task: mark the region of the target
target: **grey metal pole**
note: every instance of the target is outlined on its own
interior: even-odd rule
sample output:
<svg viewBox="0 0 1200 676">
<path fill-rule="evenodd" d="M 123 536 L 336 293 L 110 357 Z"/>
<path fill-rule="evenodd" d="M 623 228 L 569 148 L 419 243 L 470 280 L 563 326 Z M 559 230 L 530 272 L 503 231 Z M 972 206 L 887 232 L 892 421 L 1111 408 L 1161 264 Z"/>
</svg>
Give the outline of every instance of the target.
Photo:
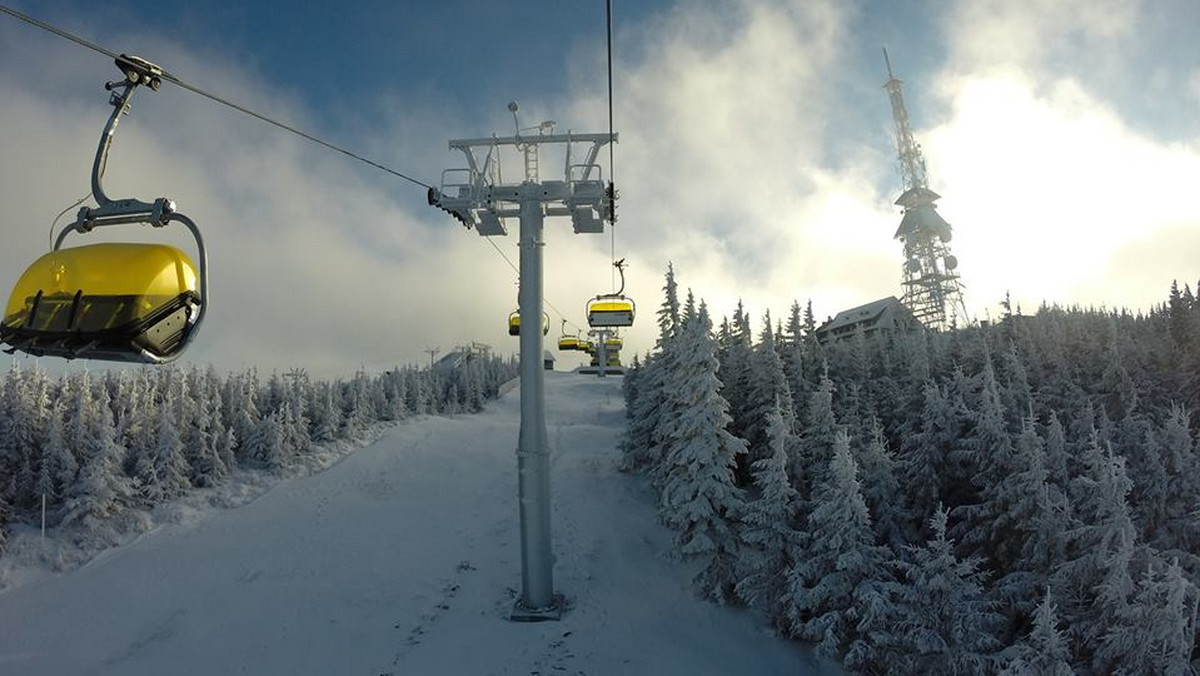
<svg viewBox="0 0 1200 676">
<path fill-rule="evenodd" d="M 521 187 L 519 248 L 520 287 L 519 292 L 520 334 L 520 396 L 521 418 L 518 451 L 518 466 L 523 592 L 511 616 L 516 620 L 557 619 L 560 610 L 553 591 L 550 521 L 549 467 L 544 407 L 544 372 L 542 368 L 543 340 L 542 327 L 543 305 L 543 234 L 544 218 L 540 183 L 526 181 Z"/>
<path fill-rule="evenodd" d="M 599 366 L 597 374 L 600 378 L 606 377 L 607 355 L 607 340 L 608 334 L 607 330 L 602 330 L 598 332 L 598 342 Z"/>
</svg>

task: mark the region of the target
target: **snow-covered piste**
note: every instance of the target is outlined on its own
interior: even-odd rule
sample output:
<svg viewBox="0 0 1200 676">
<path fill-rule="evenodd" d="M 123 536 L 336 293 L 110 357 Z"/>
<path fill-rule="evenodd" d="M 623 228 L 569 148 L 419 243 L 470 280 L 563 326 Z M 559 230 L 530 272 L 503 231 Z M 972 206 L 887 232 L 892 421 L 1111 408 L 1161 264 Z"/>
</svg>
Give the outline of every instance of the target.
<svg viewBox="0 0 1200 676">
<path fill-rule="evenodd" d="M 644 478 L 619 473 L 616 444 L 624 419 L 621 379 L 546 372 L 547 427 L 551 450 L 556 591 L 566 595 L 568 609 L 561 621 L 521 625 L 507 620 L 521 583 L 515 447 L 519 425 L 519 389 L 510 391 L 479 415 L 413 418 L 388 429 L 381 438 L 320 474 L 284 481 L 253 502 L 158 529 L 125 546 L 108 551 L 78 570 L 16 587 L 0 594 L 0 674 L 365 674 L 812 674 L 841 672 L 817 661 L 803 645 L 773 637 L 753 614 L 708 604 L 691 593 L 689 567 L 671 555 L 671 535 L 660 523 Z"/>
</svg>

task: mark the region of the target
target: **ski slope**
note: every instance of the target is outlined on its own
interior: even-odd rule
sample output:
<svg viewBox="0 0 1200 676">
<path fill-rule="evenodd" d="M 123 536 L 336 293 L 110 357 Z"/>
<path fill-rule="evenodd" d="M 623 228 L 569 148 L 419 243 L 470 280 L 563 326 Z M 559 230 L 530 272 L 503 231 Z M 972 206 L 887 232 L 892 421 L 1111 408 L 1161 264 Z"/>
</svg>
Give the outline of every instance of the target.
<svg viewBox="0 0 1200 676">
<path fill-rule="evenodd" d="M 616 442 L 624 421 L 620 380 L 547 372 L 547 416 L 551 453 L 556 590 L 566 595 L 569 608 L 561 621 L 522 625 L 507 620 L 521 580 L 515 448 L 519 423 L 519 390 L 511 390 L 481 414 L 451 418 L 421 417 L 389 428 L 380 439 L 319 474 L 281 482 L 258 499 L 234 509 L 212 510 L 183 524 L 165 526 L 104 554 L 74 572 L 42 578 L 0 594 L 0 674 L 364 674 L 821 674 L 841 672 L 817 660 L 806 647 L 772 637 L 752 615 L 698 601 L 688 589 L 689 567 L 671 555 L 670 533 L 658 523 L 651 493 L 640 478 L 618 473 Z"/>
</svg>

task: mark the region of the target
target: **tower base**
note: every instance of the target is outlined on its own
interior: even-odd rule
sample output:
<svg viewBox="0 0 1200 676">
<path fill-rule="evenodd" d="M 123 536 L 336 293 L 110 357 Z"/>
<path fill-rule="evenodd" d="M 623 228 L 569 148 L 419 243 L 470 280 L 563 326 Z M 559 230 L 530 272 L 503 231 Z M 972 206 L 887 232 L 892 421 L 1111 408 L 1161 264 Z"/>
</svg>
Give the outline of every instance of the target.
<svg viewBox="0 0 1200 676">
<path fill-rule="evenodd" d="M 515 622 L 531 622 L 560 621 L 565 605 L 563 594 L 554 594 L 551 605 L 543 608 L 529 608 L 524 605 L 521 599 L 517 600 L 513 607 L 509 620 Z"/>
</svg>

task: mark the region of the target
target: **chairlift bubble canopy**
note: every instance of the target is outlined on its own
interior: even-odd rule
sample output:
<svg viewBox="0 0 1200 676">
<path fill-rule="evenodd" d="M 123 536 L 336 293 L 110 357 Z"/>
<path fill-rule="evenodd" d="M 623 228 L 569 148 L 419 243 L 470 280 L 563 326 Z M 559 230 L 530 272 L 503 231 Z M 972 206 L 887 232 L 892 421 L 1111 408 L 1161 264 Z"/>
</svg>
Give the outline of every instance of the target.
<svg viewBox="0 0 1200 676">
<path fill-rule="evenodd" d="M 169 360 L 182 351 L 201 305 L 199 274 L 190 257 L 177 247 L 161 244 L 139 243 L 103 243 L 55 250 L 40 257 L 22 274 L 9 297 L 0 331 L 1 340 L 29 354 L 139 362 Z"/>
</svg>

